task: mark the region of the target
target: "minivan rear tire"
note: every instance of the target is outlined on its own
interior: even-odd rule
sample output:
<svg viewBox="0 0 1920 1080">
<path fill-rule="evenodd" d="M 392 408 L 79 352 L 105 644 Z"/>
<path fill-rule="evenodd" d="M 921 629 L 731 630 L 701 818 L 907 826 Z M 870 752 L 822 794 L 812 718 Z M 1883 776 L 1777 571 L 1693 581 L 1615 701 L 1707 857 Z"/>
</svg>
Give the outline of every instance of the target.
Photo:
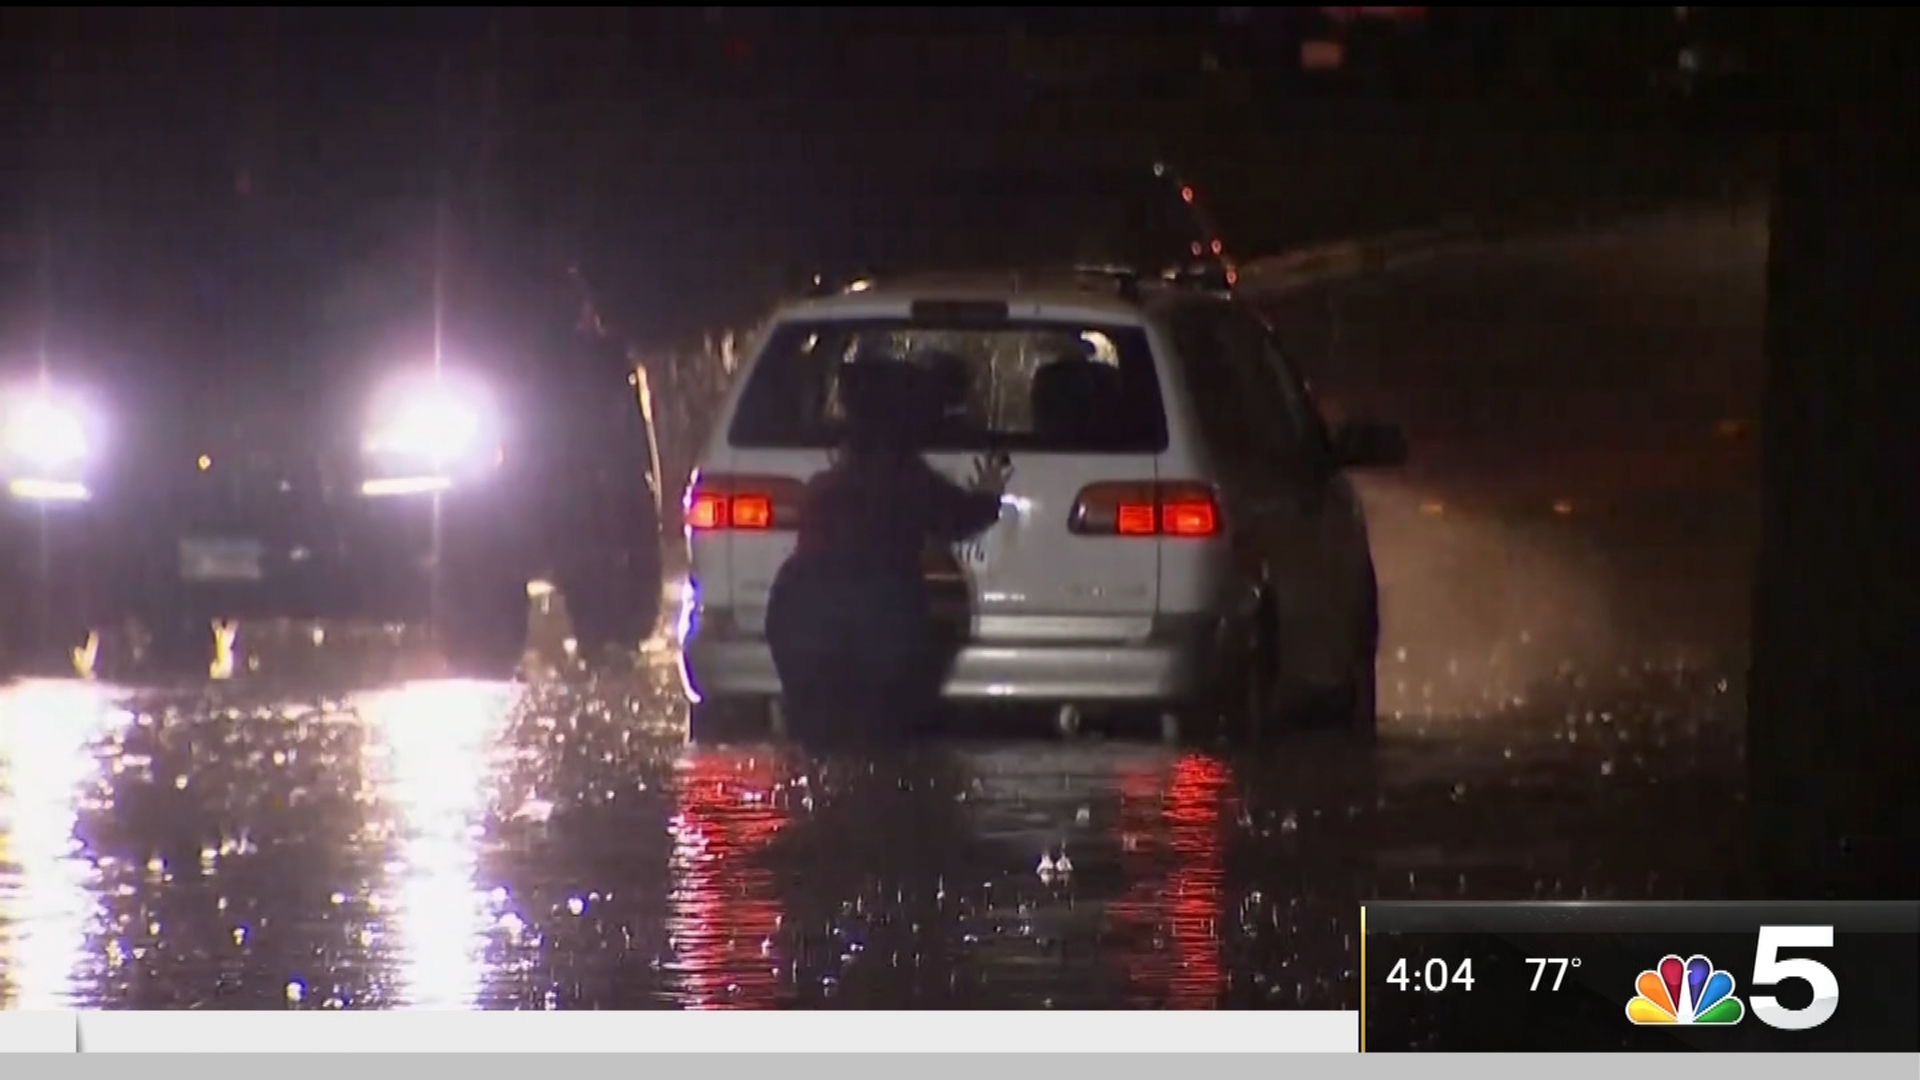
<svg viewBox="0 0 1920 1080">
<path fill-rule="evenodd" d="M 1377 662 L 1381 633 L 1380 603 L 1377 575 L 1369 563 L 1365 583 L 1366 618 L 1355 658 L 1355 668 L 1347 695 L 1347 714 L 1349 730 L 1358 741 L 1370 745 L 1376 740 L 1378 727 L 1378 679 Z"/>
<path fill-rule="evenodd" d="M 1348 681 L 1336 687 L 1312 688 L 1300 699 L 1292 720 L 1294 726 L 1327 733 L 1344 735 L 1362 744 L 1371 744 L 1377 736 L 1378 717 L 1377 674 L 1374 648 L 1368 647 L 1355 657 Z"/>
<path fill-rule="evenodd" d="M 1343 693 L 1348 730 L 1357 741 L 1366 744 L 1372 744 L 1377 738 L 1378 718 L 1377 679 L 1370 657 L 1365 671 L 1356 673 L 1354 680 Z"/>
</svg>

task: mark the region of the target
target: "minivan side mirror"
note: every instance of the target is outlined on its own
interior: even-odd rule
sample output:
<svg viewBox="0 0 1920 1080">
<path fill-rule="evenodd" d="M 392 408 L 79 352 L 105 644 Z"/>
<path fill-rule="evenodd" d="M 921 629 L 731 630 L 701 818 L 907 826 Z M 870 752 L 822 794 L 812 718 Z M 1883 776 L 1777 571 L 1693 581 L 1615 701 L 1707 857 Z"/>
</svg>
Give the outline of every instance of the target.
<svg viewBox="0 0 1920 1080">
<path fill-rule="evenodd" d="M 1344 424 L 1333 434 L 1332 443 L 1333 464 L 1338 468 L 1394 467 L 1404 464 L 1408 456 L 1408 446 L 1403 431 L 1395 425 L 1356 421 Z"/>
</svg>

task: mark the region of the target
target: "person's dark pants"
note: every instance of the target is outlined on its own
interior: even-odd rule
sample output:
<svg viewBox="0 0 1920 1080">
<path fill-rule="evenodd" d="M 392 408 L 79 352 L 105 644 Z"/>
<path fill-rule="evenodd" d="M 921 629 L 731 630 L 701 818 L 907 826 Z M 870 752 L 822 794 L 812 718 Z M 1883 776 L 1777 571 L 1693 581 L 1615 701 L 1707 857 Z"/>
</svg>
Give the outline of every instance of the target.
<svg viewBox="0 0 1920 1080">
<path fill-rule="evenodd" d="M 791 559 L 777 574 L 769 600 L 767 638 L 778 675 L 791 731 L 804 737 L 840 734 L 902 734 L 915 730 L 930 718 L 938 699 L 941 678 L 936 629 L 924 584 L 917 573 Z"/>
</svg>

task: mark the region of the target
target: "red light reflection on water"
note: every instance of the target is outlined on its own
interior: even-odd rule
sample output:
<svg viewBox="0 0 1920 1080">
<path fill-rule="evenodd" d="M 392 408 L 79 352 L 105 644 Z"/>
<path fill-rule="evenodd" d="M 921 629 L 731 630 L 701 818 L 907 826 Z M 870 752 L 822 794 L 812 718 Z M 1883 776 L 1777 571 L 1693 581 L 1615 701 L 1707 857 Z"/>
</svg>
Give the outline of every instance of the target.
<svg viewBox="0 0 1920 1080">
<path fill-rule="evenodd" d="M 775 940 L 784 916 L 772 873 L 756 858 L 789 822 L 784 774 L 776 758 L 743 752 L 696 751 L 679 767 L 674 783 L 678 811 L 672 822 L 671 890 L 667 923 L 672 955 L 668 970 L 682 1003 L 689 1008 L 767 1008 L 777 1004 L 782 962 Z"/>
<path fill-rule="evenodd" d="M 1206 1009 L 1219 1007 L 1225 977 L 1219 928 L 1224 888 L 1222 817 L 1232 775 L 1225 764 L 1204 754 L 1184 754 L 1166 771 L 1132 773 L 1121 778 L 1122 873 L 1138 882 L 1111 910 L 1117 929 L 1130 944 L 1123 949 L 1125 971 L 1137 1002 L 1173 1008 Z"/>
</svg>

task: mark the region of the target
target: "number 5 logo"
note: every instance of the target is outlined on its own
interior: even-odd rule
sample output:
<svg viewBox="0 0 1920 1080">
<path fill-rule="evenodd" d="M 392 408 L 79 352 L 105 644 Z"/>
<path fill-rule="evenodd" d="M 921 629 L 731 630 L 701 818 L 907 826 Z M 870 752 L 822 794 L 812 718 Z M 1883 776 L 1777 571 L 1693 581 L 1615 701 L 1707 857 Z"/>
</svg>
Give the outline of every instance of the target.
<svg viewBox="0 0 1920 1080">
<path fill-rule="evenodd" d="M 1839 987 L 1837 979 L 1831 970 L 1819 961 L 1803 957 L 1780 957 L 1781 949 L 1832 948 L 1834 929 L 1830 926 L 1764 926 L 1760 928 L 1751 980 L 1754 989 L 1769 988 L 1794 979 L 1807 984 L 1812 993 L 1812 1000 L 1802 1009 L 1784 1008 L 1774 996 L 1750 994 L 1750 1005 L 1755 1016 L 1770 1027 L 1782 1030 L 1808 1030 L 1819 1026 L 1831 1018 L 1837 1010 Z"/>
</svg>

